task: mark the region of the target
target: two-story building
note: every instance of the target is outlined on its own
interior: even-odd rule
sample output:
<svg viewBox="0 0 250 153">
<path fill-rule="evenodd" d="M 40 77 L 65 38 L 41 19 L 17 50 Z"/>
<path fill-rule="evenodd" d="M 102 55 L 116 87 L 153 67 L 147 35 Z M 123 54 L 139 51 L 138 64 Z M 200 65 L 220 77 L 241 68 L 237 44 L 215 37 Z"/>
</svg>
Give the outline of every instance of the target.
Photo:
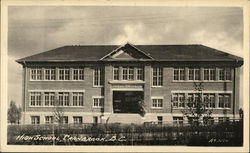
<svg viewBox="0 0 250 153">
<path fill-rule="evenodd" d="M 203 97 L 208 97 L 209 101 L 208 107 L 212 110 L 212 119 L 217 119 L 222 120 L 226 119 L 239 118 L 239 84 L 240 82 L 239 69 L 243 64 L 243 59 L 239 57 L 208 47 L 201 45 L 134 45 L 127 43 L 121 46 L 109 45 L 75 46 L 65 46 L 17 60 L 23 67 L 23 100 L 22 104 L 23 108 L 23 124 L 44 124 L 53 122 L 53 113 L 55 109 L 55 101 L 57 101 L 64 114 L 63 123 L 111 123 L 115 122 L 128 123 L 139 123 L 155 121 L 158 122 L 169 122 L 186 120 L 181 111 L 185 106 L 185 99 L 197 97 L 197 92 L 194 88 L 194 83 L 201 83 L 204 88 L 202 92 Z M 143 103 L 146 114 L 142 116 L 138 113 L 140 109 L 139 103 Z"/>
</svg>

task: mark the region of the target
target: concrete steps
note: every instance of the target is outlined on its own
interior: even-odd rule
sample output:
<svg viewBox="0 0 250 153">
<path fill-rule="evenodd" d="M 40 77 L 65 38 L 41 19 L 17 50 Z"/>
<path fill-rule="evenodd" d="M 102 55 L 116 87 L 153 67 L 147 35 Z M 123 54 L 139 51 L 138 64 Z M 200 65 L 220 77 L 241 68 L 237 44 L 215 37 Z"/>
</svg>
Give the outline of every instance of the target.
<svg viewBox="0 0 250 153">
<path fill-rule="evenodd" d="M 115 114 L 111 114 L 109 118 L 108 123 L 136 123 L 138 124 L 143 123 L 143 118 L 138 114 L 127 114 L 113 113 Z"/>
</svg>

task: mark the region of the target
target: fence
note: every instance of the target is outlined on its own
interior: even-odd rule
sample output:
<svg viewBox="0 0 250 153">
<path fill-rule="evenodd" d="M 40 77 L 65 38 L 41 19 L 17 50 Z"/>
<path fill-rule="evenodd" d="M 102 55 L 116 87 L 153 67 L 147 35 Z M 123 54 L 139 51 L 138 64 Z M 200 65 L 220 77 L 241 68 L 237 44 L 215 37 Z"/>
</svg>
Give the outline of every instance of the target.
<svg viewBox="0 0 250 153">
<path fill-rule="evenodd" d="M 141 125 L 133 124 L 121 124 L 117 123 L 111 124 L 72 124 L 58 125 L 54 124 L 40 125 L 8 125 L 8 144 L 43 145 L 184 145 L 207 146 L 241 146 L 243 141 L 243 126 L 241 120 L 236 122 L 230 122 L 216 123 L 212 125 L 199 125 L 201 126 L 181 125 L 175 126 L 168 124 L 149 124 L 149 123 Z"/>
</svg>

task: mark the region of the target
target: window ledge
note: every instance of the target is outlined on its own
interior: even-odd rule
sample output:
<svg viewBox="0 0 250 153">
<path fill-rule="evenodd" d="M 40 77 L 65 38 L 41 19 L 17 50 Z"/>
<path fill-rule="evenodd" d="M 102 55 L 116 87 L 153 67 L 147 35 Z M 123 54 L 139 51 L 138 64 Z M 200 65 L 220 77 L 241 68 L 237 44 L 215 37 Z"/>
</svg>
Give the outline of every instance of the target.
<svg viewBox="0 0 250 153">
<path fill-rule="evenodd" d="M 163 110 L 162 109 L 164 108 L 162 107 L 151 107 L 151 109 Z"/>
<path fill-rule="evenodd" d="M 97 109 L 103 108 L 105 107 L 99 106 L 93 106 L 93 108 L 99 108 Z"/>
<path fill-rule="evenodd" d="M 144 84 L 145 82 L 146 81 L 138 80 L 111 80 L 113 81 L 109 81 L 109 83 L 114 84 Z"/>
<path fill-rule="evenodd" d="M 172 80 L 173 83 L 189 83 L 194 82 L 209 83 L 218 83 L 229 82 L 233 82 L 231 80 L 229 81 L 230 80 L 225 81 L 219 80 L 179 80 L 181 81 L 176 80 Z"/>
<path fill-rule="evenodd" d="M 73 82 L 82 82 L 86 80 L 28 80 L 31 82 L 66 82 L 64 81 Z"/>
</svg>

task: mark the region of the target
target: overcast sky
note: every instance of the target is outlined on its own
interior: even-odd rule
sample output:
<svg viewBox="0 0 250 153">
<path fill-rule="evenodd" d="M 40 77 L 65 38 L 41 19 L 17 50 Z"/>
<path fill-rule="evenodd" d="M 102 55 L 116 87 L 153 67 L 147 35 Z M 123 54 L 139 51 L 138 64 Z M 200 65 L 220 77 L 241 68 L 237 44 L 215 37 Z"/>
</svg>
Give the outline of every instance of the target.
<svg viewBox="0 0 250 153">
<path fill-rule="evenodd" d="M 66 45 L 84 45 L 107 44 L 121 44 L 128 42 L 136 45 L 143 44 L 201 44 L 227 52 L 239 56 L 243 57 L 243 17 L 241 8 L 231 7 L 149 7 L 138 6 L 134 7 L 102 6 L 62 6 L 58 7 L 50 6 L 41 6 L 37 7 L 33 6 L 11 6 L 8 9 L 8 73 L 8 101 L 13 100 L 19 104 L 21 103 L 22 77 L 22 70 L 21 65 L 17 64 L 14 60 L 24 57 Z"/>
</svg>

